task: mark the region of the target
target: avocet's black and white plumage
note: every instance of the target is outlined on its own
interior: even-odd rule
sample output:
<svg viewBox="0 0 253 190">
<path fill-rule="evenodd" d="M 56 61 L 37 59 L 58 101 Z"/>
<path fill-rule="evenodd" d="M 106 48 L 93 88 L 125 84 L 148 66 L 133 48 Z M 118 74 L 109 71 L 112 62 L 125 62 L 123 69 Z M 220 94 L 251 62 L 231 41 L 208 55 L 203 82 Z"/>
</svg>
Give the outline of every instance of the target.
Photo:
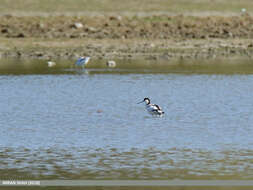
<svg viewBox="0 0 253 190">
<path fill-rule="evenodd" d="M 160 116 L 164 114 L 164 113 L 161 108 L 160 106 L 159 108 L 159 106 L 155 104 L 151 104 L 150 101 L 150 99 L 148 98 L 143 98 L 145 99 L 137 104 L 139 104 L 143 102 L 147 103 L 146 104 L 146 109 L 148 112 L 149 113 L 153 115 L 158 115 Z"/>
<path fill-rule="evenodd" d="M 80 57 L 75 63 L 75 65 L 84 67 L 89 61 L 90 59 L 90 57 Z"/>
</svg>

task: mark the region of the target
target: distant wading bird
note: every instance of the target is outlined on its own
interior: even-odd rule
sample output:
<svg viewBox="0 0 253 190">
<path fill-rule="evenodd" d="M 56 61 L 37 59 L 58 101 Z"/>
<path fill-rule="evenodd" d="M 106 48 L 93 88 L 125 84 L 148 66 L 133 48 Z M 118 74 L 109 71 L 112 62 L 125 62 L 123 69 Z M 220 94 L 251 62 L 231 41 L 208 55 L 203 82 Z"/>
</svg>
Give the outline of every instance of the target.
<svg viewBox="0 0 253 190">
<path fill-rule="evenodd" d="M 107 66 L 113 68 L 111 67 L 116 67 L 116 62 L 112 60 L 108 61 L 106 64 Z"/>
<path fill-rule="evenodd" d="M 82 66 L 83 69 L 85 65 L 89 62 L 90 58 L 89 56 L 85 57 L 80 57 L 75 63 L 75 65 L 80 66 Z"/>
<path fill-rule="evenodd" d="M 139 104 L 145 102 L 146 104 L 146 109 L 148 112 L 149 113 L 152 115 L 162 116 L 164 113 L 160 107 L 158 105 L 154 104 L 150 104 L 150 99 L 148 98 L 144 98 L 144 100 L 140 102 L 136 103 Z"/>
<path fill-rule="evenodd" d="M 48 67 L 52 67 L 56 66 L 56 63 L 52 61 L 48 61 L 48 63 L 47 61 Z"/>
</svg>

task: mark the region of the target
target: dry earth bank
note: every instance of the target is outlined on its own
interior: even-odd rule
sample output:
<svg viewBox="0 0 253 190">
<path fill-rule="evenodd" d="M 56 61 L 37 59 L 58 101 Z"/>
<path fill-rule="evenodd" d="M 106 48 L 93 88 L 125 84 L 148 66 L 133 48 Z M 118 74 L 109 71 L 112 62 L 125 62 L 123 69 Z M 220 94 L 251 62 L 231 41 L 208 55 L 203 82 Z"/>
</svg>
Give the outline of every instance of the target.
<svg viewBox="0 0 253 190">
<path fill-rule="evenodd" d="M 98 58 L 139 58 L 158 59 L 183 58 L 202 58 L 231 57 L 247 57 L 251 58 L 253 54 L 253 17 L 248 14 L 243 14 L 236 16 L 187 16 L 179 15 L 175 16 L 161 15 L 146 16 L 142 17 L 134 16 L 130 17 L 126 16 L 109 16 L 101 15 L 89 17 L 90 16 L 49 16 L 45 17 L 41 16 L 19 16 L 5 15 L 0 17 L 0 56 L 5 57 L 38 58 L 75 58 L 81 55 L 89 55 Z"/>
</svg>

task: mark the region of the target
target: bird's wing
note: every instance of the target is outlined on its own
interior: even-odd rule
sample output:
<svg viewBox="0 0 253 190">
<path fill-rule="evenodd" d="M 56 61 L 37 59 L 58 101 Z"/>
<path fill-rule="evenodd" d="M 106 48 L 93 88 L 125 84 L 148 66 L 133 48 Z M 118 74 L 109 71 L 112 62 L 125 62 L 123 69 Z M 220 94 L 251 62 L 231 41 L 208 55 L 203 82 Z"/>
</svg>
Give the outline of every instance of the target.
<svg viewBox="0 0 253 190">
<path fill-rule="evenodd" d="M 159 108 L 159 106 L 155 104 L 155 105 L 158 110 L 162 110 L 160 106 Z"/>
<path fill-rule="evenodd" d="M 81 58 L 80 58 L 74 63 L 77 65 L 81 65 L 85 63 L 85 59 Z"/>
<path fill-rule="evenodd" d="M 160 114 L 164 114 L 164 113 L 161 108 L 160 106 L 159 108 L 159 106 L 155 104 L 155 106 L 154 104 L 155 110 L 154 108 L 152 112 Z"/>
<path fill-rule="evenodd" d="M 152 112 L 156 112 L 160 109 L 155 105 L 151 105 L 150 108 Z"/>
</svg>

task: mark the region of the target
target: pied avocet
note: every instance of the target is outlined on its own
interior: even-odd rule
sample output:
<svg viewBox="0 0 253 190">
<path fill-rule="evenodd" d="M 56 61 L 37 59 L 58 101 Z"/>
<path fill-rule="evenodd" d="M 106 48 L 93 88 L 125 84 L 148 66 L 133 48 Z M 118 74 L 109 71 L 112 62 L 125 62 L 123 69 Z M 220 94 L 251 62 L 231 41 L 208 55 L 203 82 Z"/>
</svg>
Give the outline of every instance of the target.
<svg viewBox="0 0 253 190">
<path fill-rule="evenodd" d="M 146 104 L 146 109 L 148 112 L 149 113 L 153 115 L 158 115 L 160 116 L 164 114 L 164 113 L 161 108 L 157 105 L 156 104 L 152 104 L 150 103 L 150 99 L 148 98 L 144 98 L 144 100 L 140 102 L 137 103 L 139 104 L 143 102 L 147 103 Z"/>
</svg>

